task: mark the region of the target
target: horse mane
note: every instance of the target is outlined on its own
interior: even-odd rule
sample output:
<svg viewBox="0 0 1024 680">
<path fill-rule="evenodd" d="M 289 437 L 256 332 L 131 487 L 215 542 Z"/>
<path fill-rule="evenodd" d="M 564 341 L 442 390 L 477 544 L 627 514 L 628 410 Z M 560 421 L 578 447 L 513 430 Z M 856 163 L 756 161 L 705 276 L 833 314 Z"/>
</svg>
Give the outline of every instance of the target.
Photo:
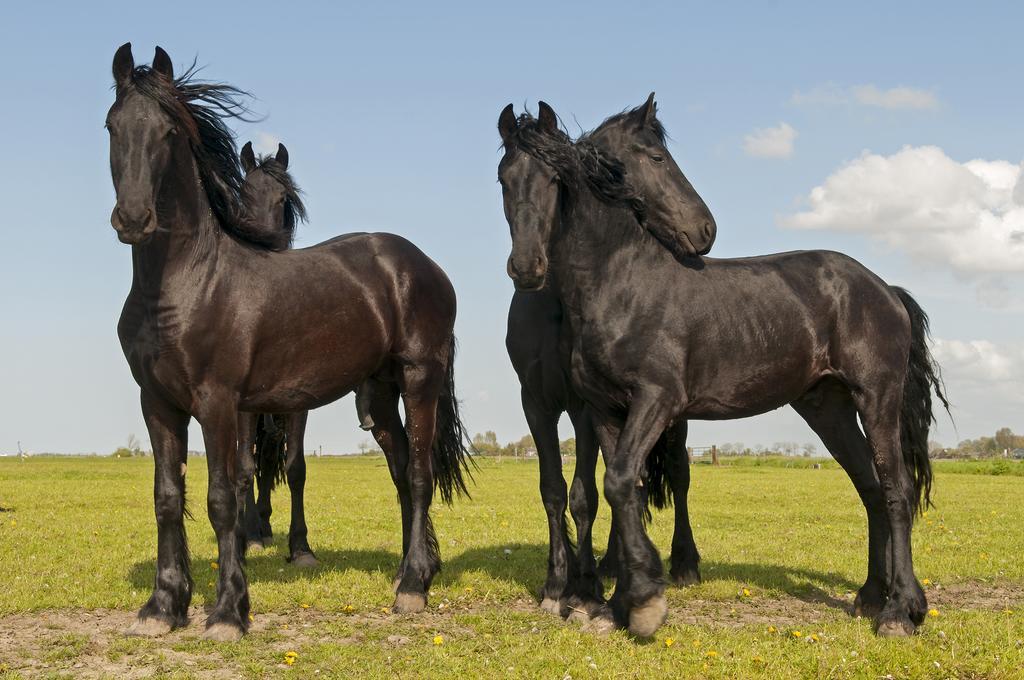
<svg viewBox="0 0 1024 680">
<path fill-rule="evenodd" d="M 240 236 L 250 242 L 262 245 L 272 250 L 286 250 L 292 246 L 297 223 L 308 221 L 307 212 L 301 197 L 302 191 L 284 166 L 272 155 L 261 155 L 256 158 L 256 167 L 249 172 L 261 171 L 280 184 L 285 192 L 284 224 L 278 229 L 270 229 L 266 225 L 252 224 L 246 217 L 240 220 L 238 227 Z"/>
<path fill-rule="evenodd" d="M 594 129 L 581 135 L 580 141 L 587 140 L 604 128 L 619 125 L 626 124 L 628 119 L 635 118 L 639 115 L 645 104 L 636 107 L 624 110 L 607 118 L 599 125 Z M 648 121 L 648 127 L 651 132 L 655 134 L 657 138 L 662 145 L 667 145 L 668 135 L 667 131 L 661 121 L 657 117 L 656 109 L 654 113 Z"/>
<path fill-rule="evenodd" d="M 228 84 L 202 81 L 195 78 L 199 70 L 195 60 L 183 74 L 172 81 L 146 64 L 133 68 L 130 86 L 140 93 L 154 100 L 172 119 L 179 130 L 187 135 L 196 161 L 201 182 L 215 218 L 223 230 L 250 244 L 271 249 L 275 246 L 263 234 L 258 233 L 244 223 L 241 207 L 241 194 L 244 178 L 235 144 L 235 136 L 224 120 L 235 118 L 247 122 L 255 122 L 248 107 L 241 101 L 250 94 Z"/>
<path fill-rule="evenodd" d="M 537 120 L 527 111 L 518 116 L 516 128 L 505 143 L 504 147 L 514 146 L 535 157 L 555 169 L 563 183 L 569 188 L 571 195 L 585 184 L 591 188 L 597 197 L 605 203 L 622 205 L 629 208 L 640 223 L 644 224 L 645 208 L 644 198 L 638 190 L 628 179 L 623 162 L 599 149 L 584 138 L 574 143 L 567 133 L 560 129 L 552 134 L 541 129 Z"/>
</svg>

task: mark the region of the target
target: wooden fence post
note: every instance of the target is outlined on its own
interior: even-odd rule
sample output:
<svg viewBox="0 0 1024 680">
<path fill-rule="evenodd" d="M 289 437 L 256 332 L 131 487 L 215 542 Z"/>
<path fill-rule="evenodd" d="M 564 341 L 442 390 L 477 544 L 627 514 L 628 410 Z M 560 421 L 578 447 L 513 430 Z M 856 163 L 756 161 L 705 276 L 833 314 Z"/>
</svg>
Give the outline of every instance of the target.
<svg viewBox="0 0 1024 680">
<path fill-rule="evenodd" d="M 717 467 L 719 464 L 716 445 L 713 444 L 711 447 L 712 465 Z"/>
</svg>

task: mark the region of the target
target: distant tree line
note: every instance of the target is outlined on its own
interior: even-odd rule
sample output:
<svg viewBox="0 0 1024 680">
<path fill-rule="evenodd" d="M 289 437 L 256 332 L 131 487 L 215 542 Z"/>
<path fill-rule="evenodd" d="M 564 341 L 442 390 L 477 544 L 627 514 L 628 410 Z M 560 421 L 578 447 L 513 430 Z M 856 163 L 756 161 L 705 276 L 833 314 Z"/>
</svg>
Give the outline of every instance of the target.
<svg viewBox="0 0 1024 680">
<path fill-rule="evenodd" d="M 993 458 L 1002 457 L 1019 458 L 1024 457 L 1024 435 L 1017 435 L 1008 427 L 1004 427 L 997 430 L 993 436 L 983 436 L 976 439 L 967 439 L 962 441 L 955 447 L 945 447 L 940 443 L 933 441 L 929 442 L 929 453 L 932 458 Z"/>
</svg>

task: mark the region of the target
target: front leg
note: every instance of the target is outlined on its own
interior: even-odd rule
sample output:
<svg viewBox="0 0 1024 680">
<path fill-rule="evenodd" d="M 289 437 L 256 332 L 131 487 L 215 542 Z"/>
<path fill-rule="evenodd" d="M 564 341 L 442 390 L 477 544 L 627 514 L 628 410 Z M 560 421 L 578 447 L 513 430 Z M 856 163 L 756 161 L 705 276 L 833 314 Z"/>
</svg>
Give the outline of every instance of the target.
<svg viewBox="0 0 1024 680">
<path fill-rule="evenodd" d="M 221 641 L 239 640 L 247 628 L 250 603 L 246 581 L 236 540 L 237 509 L 234 478 L 239 472 L 236 460 L 237 432 L 236 402 L 223 395 L 210 398 L 207 405 L 212 408 L 202 417 L 202 426 L 206 449 L 209 476 L 208 491 L 208 515 L 217 537 L 219 570 L 216 605 L 207 620 L 205 638 Z"/>
<path fill-rule="evenodd" d="M 673 400 L 659 390 L 651 389 L 634 395 L 627 418 L 613 454 L 608 460 L 608 468 L 605 475 L 605 495 L 612 508 L 612 519 L 619 538 L 620 553 L 619 572 L 615 591 L 610 602 L 618 624 L 627 624 L 631 633 L 642 638 L 651 637 L 667 618 L 662 564 L 657 550 L 646 534 L 643 518 L 643 500 L 637 489 L 642 480 L 647 456 L 670 420 L 670 413 L 667 407 Z"/>
<path fill-rule="evenodd" d="M 187 431 L 190 416 L 144 390 L 141 396 L 142 410 L 154 451 L 154 504 L 157 526 L 157 566 L 153 594 L 139 612 L 137 621 L 125 632 L 129 635 L 144 636 L 156 636 L 187 624 L 187 614 L 193 590 L 184 522 Z"/>
</svg>

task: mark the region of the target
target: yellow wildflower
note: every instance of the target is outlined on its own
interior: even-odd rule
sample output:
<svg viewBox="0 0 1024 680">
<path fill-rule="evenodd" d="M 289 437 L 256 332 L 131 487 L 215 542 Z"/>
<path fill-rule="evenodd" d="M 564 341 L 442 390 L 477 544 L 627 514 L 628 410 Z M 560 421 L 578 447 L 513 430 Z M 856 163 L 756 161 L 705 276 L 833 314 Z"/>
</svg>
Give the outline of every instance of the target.
<svg viewBox="0 0 1024 680">
<path fill-rule="evenodd" d="M 284 656 L 284 663 L 289 666 L 293 665 L 296 661 L 298 657 L 297 653 L 293 651 L 288 651 Z"/>
<path fill-rule="evenodd" d="M 802 632 L 798 630 L 795 630 L 791 633 L 794 638 L 799 638 L 803 636 Z"/>
<path fill-rule="evenodd" d="M 347 612 L 351 612 L 355 610 L 354 609 L 353 605 L 349 604 L 348 604 L 344 606 L 343 611 Z"/>
<path fill-rule="evenodd" d="M 927 586 L 931 585 L 931 583 L 930 579 L 926 578 L 922 580 L 922 585 Z"/>
<path fill-rule="evenodd" d="M 937 617 L 940 615 L 938 610 L 933 608 L 929 610 L 928 615 L 931 617 Z"/>
<path fill-rule="evenodd" d="M 706 652 L 706 657 L 710 658 L 714 658 L 718 657 L 718 652 L 714 650 L 710 650 Z"/>
<path fill-rule="evenodd" d="M 214 570 L 220 569 L 218 564 L 216 561 L 214 561 L 210 563 L 211 568 Z"/>
<path fill-rule="evenodd" d="M 675 642 L 673 638 L 669 637 L 665 638 L 664 643 L 665 647 L 671 647 L 674 643 Z"/>
<path fill-rule="evenodd" d="M 311 606 L 307 603 L 303 603 L 299 606 L 304 609 L 309 609 L 310 607 Z"/>
<path fill-rule="evenodd" d="M 777 629 L 773 626 L 769 626 L 768 628 L 768 632 L 771 633 L 776 633 L 777 631 Z"/>
<path fill-rule="evenodd" d="M 744 597 L 750 597 L 751 595 L 751 591 L 747 588 L 743 588 L 742 593 Z"/>
<path fill-rule="evenodd" d="M 443 636 L 439 635 L 435 635 L 433 639 L 433 643 L 435 646 L 439 646 L 443 644 L 444 640 Z"/>
<path fill-rule="evenodd" d="M 248 618 L 250 622 L 254 622 L 255 619 L 253 614 L 251 612 L 248 616 Z"/>
<path fill-rule="evenodd" d="M 700 640 L 696 639 L 694 639 L 692 643 L 694 647 L 699 647 L 701 644 Z"/>
</svg>

